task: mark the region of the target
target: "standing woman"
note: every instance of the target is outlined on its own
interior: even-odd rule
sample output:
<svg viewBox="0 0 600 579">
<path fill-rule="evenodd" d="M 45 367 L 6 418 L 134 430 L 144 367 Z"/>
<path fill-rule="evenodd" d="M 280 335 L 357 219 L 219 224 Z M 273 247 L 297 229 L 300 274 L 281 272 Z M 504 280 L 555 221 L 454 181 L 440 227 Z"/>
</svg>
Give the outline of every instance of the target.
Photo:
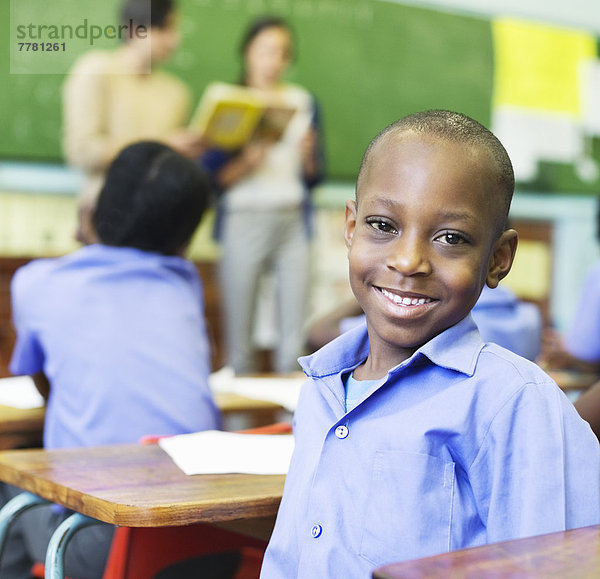
<svg viewBox="0 0 600 579">
<path fill-rule="evenodd" d="M 222 247 L 220 270 L 221 293 L 223 297 L 228 364 L 237 374 L 254 371 L 254 355 L 252 339 L 260 278 L 264 273 L 272 272 L 274 277 L 278 337 L 274 362 L 275 371 L 284 373 L 298 370 L 297 357 L 302 354 L 309 284 L 309 189 L 322 178 L 323 168 L 317 113 L 314 100 L 305 89 L 281 80 L 292 59 L 293 41 L 291 28 L 284 20 L 274 17 L 264 17 L 252 23 L 244 36 L 241 47 L 242 63 L 241 84 L 261 92 L 267 97 L 294 106 L 298 111 L 279 142 L 254 140 L 232 155 L 219 150 L 208 151 L 203 158 L 203 164 L 213 175 L 218 188 L 221 192 L 218 231 Z"/>
</svg>

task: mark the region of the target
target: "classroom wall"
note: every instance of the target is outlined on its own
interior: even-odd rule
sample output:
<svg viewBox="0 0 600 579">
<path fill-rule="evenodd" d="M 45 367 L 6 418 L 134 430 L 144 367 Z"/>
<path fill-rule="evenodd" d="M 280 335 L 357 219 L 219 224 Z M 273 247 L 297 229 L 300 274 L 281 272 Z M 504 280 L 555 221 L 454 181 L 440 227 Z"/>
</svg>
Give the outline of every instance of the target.
<svg viewBox="0 0 600 579">
<path fill-rule="evenodd" d="M 510 3 L 443 0 L 443 10 L 437 2 L 380 0 L 179 0 L 183 41 L 169 68 L 188 83 L 197 102 L 209 81 L 235 81 L 239 75 L 238 43 L 247 22 L 259 13 L 272 12 L 287 16 L 296 30 L 298 53 L 288 78 L 309 88 L 322 105 L 330 179 L 354 180 L 365 145 L 384 125 L 409 112 L 426 108 L 458 109 L 505 134 L 517 166 L 522 151 L 511 143 L 532 139 L 539 133 L 535 113 L 543 115 L 539 122 L 550 127 L 557 113 L 561 119 L 556 135 L 543 141 L 553 143 L 550 157 L 534 151 L 533 168 L 523 174 L 522 185 L 533 191 L 588 192 L 600 190 L 600 169 L 593 179 L 584 179 L 572 168 L 585 152 L 578 125 L 580 114 L 574 69 L 585 56 L 597 61 L 597 32 L 588 24 L 572 29 L 575 13 L 581 21 L 595 22 L 593 1 L 559 11 L 556 3 Z M 0 94 L 0 158 L 60 161 L 60 95 L 64 74 L 55 74 L 58 62 L 66 64 L 90 45 L 70 39 L 64 56 L 45 55 L 48 66 L 32 67 L 39 57 L 16 51 L 16 38 L 0 44 L 0 73 L 4 89 Z M 49 3 L 44 0 L 0 2 L 0 22 L 11 22 L 10 33 L 19 20 L 8 7 L 24 10 L 23 21 L 50 23 L 72 19 L 75 26 L 84 15 L 96 23 L 114 22 L 119 0 L 77 0 L 77 10 L 64 11 L 72 0 Z M 505 79 L 520 75 L 529 88 L 507 96 L 505 87 L 518 84 Z M 600 163 L 599 126 L 589 142 L 590 155 Z M 520 24 L 526 26 L 525 37 L 535 39 L 536 46 L 518 45 Z M 566 87 L 572 87 L 566 103 L 553 97 L 564 92 Z M 573 141 L 573 148 L 565 154 L 558 151 L 561 144 Z M 534 124 L 524 140 L 518 131 L 529 123 Z M 557 30 L 540 27 L 564 18 Z M 8 74 L 11 68 L 34 72 L 30 74 Z M 96 42 L 94 48 L 115 45 L 106 40 Z M 519 46 L 517 58 L 505 47 Z M 551 100 L 536 109 L 535 100 Z M 518 20 L 531 13 L 536 19 Z M 517 112 L 525 117 L 510 115 L 516 106 Z M 550 52 L 543 43 L 556 48 Z"/>
</svg>

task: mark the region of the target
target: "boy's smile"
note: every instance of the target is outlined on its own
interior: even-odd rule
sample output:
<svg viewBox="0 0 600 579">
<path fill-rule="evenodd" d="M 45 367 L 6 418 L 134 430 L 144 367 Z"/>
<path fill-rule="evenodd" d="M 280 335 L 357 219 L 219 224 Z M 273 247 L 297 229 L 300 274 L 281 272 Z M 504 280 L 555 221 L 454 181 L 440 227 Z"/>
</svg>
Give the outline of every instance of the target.
<svg viewBox="0 0 600 579">
<path fill-rule="evenodd" d="M 359 180 L 357 188 L 357 205 L 351 201 L 347 204 L 345 237 L 349 252 L 350 282 L 356 297 L 366 314 L 370 341 L 369 374 L 384 374 L 432 338 L 463 319 L 475 304 L 485 283 L 493 287 L 508 273 L 516 245 L 516 233 L 511 230 L 499 235 L 500 207 L 492 162 L 486 151 L 478 152 L 471 146 L 413 133 L 403 133 L 384 140 L 377 144 Z"/>
</svg>

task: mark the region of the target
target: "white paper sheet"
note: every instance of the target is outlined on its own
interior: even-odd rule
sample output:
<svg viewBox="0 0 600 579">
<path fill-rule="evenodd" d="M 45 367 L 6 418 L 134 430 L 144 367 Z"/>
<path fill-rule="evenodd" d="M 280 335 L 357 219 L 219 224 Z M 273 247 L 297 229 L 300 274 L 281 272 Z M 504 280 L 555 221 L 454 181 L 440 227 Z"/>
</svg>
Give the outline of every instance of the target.
<svg viewBox="0 0 600 579">
<path fill-rule="evenodd" d="M 210 387 L 215 392 L 230 392 L 253 399 L 270 401 L 279 404 L 290 412 L 295 412 L 301 387 L 306 378 L 300 374 L 290 377 L 236 377 L 231 369 L 224 368 L 210 375 Z"/>
<path fill-rule="evenodd" d="M 159 444 L 186 475 L 203 474 L 216 474 L 239 473 L 268 475 L 287 474 L 294 445 L 293 435 L 267 435 L 245 434 L 210 430 L 202 432 L 168 437 L 159 440 Z"/>
<path fill-rule="evenodd" d="M 44 406 L 44 399 L 38 391 L 31 376 L 16 376 L 18 377 L 0 378 L 0 405 L 8 406 L 23 409 L 39 408 Z"/>
</svg>

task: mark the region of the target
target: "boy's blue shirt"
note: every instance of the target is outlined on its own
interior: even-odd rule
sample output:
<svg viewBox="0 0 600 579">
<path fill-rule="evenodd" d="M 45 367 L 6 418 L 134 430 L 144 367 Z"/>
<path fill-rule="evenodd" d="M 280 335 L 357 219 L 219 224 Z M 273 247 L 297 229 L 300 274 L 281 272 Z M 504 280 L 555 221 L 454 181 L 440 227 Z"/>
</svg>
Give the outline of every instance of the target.
<svg viewBox="0 0 600 579">
<path fill-rule="evenodd" d="M 276 525 L 263 565 L 262 578 L 367 577 L 379 565 L 481 544 L 600 523 L 600 448 L 594 435 L 553 381 L 534 364 L 496 345 L 483 343 L 470 316 L 422 346 L 413 356 L 389 372 L 387 381 L 347 414 L 341 375 L 364 362 L 370 349 L 365 325 L 351 330 L 301 362 L 308 379 L 302 391 L 294 420 L 296 444 Z"/>
<path fill-rule="evenodd" d="M 13 315 L 17 337 L 10 368 L 14 374 L 32 374 L 43 370 L 51 382 L 44 432 L 45 448 L 73 447 L 132 442 L 147 434 L 176 434 L 220 427 L 220 414 L 211 396 L 208 381 L 210 371 L 209 344 L 205 326 L 202 285 L 194 265 L 178 256 L 166 256 L 130 248 L 111 247 L 98 244 L 85 247 L 61 258 L 35 260 L 17 271 L 12 282 Z"/>
</svg>

